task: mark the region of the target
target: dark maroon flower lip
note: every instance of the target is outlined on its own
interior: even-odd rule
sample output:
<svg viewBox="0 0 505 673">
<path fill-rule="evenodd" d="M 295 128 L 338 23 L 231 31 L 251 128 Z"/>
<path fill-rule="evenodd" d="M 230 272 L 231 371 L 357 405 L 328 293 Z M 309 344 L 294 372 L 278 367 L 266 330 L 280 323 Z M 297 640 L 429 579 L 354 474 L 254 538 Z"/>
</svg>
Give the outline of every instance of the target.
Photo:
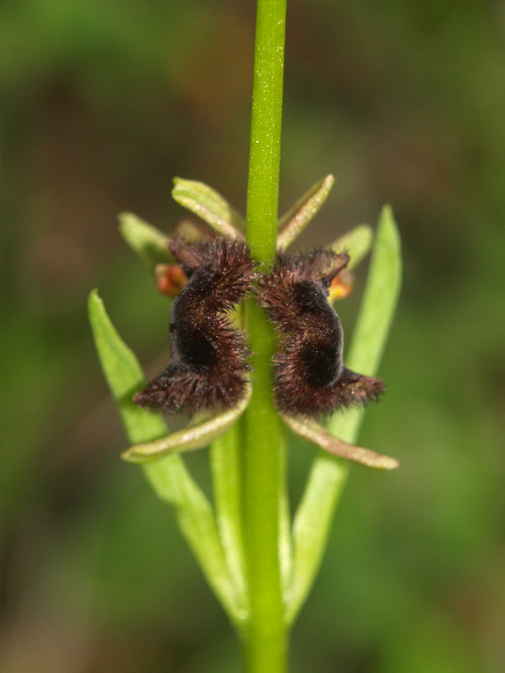
<svg viewBox="0 0 505 673">
<path fill-rule="evenodd" d="M 316 418 L 350 406 L 363 405 L 376 400 L 384 390 L 383 382 L 378 379 L 359 375 L 345 368 L 343 361 L 344 335 L 340 319 L 328 300 L 328 289 L 337 275 L 343 271 L 349 262 L 349 257 L 345 252 L 338 254 L 330 250 L 316 250 L 310 253 L 291 256 L 280 253 L 271 272 L 261 278 L 258 301 L 267 311 L 269 318 L 275 325 L 280 335 L 280 347 L 274 358 L 274 390 L 277 407 L 283 414 Z"/>
<path fill-rule="evenodd" d="M 230 321 L 229 312 L 251 291 L 254 278 L 254 265 L 245 243 L 218 237 L 208 241 L 190 244 L 178 239 L 169 241 L 169 250 L 189 280 L 172 304 L 170 323 L 171 359 L 166 369 L 135 396 L 134 401 L 137 405 L 161 410 L 170 414 L 193 415 L 201 411 L 219 411 L 233 407 L 244 397 L 246 385 L 247 359 L 249 353 L 243 333 Z"/>
</svg>

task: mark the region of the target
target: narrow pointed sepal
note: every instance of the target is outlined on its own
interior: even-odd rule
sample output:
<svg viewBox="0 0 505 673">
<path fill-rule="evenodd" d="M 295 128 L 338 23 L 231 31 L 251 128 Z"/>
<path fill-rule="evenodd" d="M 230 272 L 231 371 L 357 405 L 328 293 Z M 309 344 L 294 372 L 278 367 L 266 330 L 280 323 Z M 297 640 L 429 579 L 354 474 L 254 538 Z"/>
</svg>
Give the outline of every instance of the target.
<svg viewBox="0 0 505 673">
<path fill-rule="evenodd" d="M 200 424 L 186 428 L 155 441 L 134 445 L 120 455 L 125 461 L 133 463 L 145 463 L 154 461 L 174 452 L 187 452 L 199 449 L 208 445 L 233 426 L 238 419 L 246 409 L 251 397 L 251 387 L 248 383 L 244 398 L 233 408 L 219 414 Z"/>
<path fill-rule="evenodd" d="M 195 214 L 210 225 L 217 233 L 234 240 L 246 240 L 243 231 L 245 226 L 242 218 L 234 208 L 216 191 L 204 183 L 197 181 L 184 179 L 176 177 L 174 181 L 174 187 L 172 191 L 172 196 L 175 201 Z"/>
<path fill-rule="evenodd" d="M 290 429 L 302 438 L 314 444 L 325 451 L 331 454 L 370 468 L 385 470 L 390 470 L 399 467 L 399 462 L 395 459 L 349 443 L 331 435 L 323 426 L 316 422 L 280 414 L 282 419 Z"/>
<path fill-rule="evenodd" d="M 125 212 L 118 215 L 119 223 L 120 221 L 119 230 L 123 238 L 146 265 L 153 271 L 156 265 L 162 263 L 166 264 L 173 263 L 173 258 L 168 249 L 168 245 L 169 237 L 155 227 L 151 225 L 132 213 Z"/>
<path fill-rule="evenodd" d="M 334 183 L 334 177 L 330 174 L 311 187 L 294 205 L 294 206 L 281 217 L 278 223 L 278 229 L 281 230 L 277 238 L 277 249 L 280 251 L 285 250 L 300 234 L 306 227 L 323 205 Z"/>
<path fill-rule="evenodd" d="M 356 267 L 366 256 L 371 251 L 373 240 L 373 232 L 370 226 L 362 224 L 349 231 L 334 241 L 328 248 L 339 254 L 345 251 L 349 256 L 350 260 L 347 269 L 350 270 Z"/>
</svg>

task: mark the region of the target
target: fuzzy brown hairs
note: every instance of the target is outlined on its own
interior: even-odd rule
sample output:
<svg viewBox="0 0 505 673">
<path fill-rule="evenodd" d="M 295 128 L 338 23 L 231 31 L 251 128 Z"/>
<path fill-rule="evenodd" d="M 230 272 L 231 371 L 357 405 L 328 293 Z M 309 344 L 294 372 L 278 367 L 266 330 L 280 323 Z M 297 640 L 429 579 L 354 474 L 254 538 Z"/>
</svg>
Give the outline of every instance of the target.
<svg viewBox="0 0 505 673">
<path fill-rule="evenodd" d="M 170 315 L 170 332 L 171 358 L 166 369 L 134 397 L 134 402 L 140 406 L 159 409 L 169 414 L 192 414 L 205 410 L 220 411 L 235 406 L 245 393 L 248 350 L 242 333 L 230 321 L 229 313 L 236 303 L 240 302 L 251 289 L 254 278 L 254 266 L 245 243 L 218 237 L 207 242 L 188 244 L 179 239 L 169 241 L 169 250 L 188 278 L 188 283 L 173 302 Z"/>
<path fill-rule="evenodd" d="M 271 272 L 260 279 L 259 304 L 266 309 L 270 320 L 276 327 L 280 335 L 280 348 L 274 359 L 274 392 L 278 409 L 289 415 L 317 417 L 354 405 L 364 405 L 377 399 L 384 389 L 383 384 L 379 379 L 363 376 L 346 369 L 343 363 L 343 331 L 340 319 L 327 299 L 329 286 L 334 277 L 347 266 L 350 257 L 345 253 L 338 254 L 328 250 L 316 250 L 307 254 L 300 254 L 290 257 L 282 253 L 278 255 Z"/>
</svg>

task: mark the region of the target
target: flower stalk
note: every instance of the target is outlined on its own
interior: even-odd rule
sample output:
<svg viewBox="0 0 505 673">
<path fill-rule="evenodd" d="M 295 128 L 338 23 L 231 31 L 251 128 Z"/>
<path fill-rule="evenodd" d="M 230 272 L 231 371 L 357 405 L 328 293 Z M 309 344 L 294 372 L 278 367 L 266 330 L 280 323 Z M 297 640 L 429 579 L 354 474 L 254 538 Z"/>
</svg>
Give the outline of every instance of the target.
<svg viewBox="0 0 505 673">
<path fill-rule="evenodd" d="M 244 522 L 246 561 L 250 601 L 250 612 L 244 645 L 244 658 L 248 673 L 282 673 L 286 667 L 286 641 L 279 547 L 280 513 L 285 484 L 285 431 L 273 403 L 271 377 L 271 359 L 275 351 L 276 341 L 272 325 L 267 322 L 264 312 L 251 299 L 246 302 L 246 322 L 250 347 L 254 354 L 252 381 L 253 389 L 252 399 L 245 414 L 243 445 L 244 457 Z M 257 11 L 250 154 L 246 222 L 246 238 L 255 259 L 267 269 L 274 261 L 276 253 L 284 58 L 286 0 L 258 0 Z"/>
</svg>

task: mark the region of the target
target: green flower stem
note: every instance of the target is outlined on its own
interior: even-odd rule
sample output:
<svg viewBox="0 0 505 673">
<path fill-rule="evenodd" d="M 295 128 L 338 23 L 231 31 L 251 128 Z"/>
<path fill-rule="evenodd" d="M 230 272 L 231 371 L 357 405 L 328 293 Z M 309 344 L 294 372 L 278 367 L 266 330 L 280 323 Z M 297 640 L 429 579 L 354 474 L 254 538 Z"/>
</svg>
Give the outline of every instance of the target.
<svg viewBox="0 0 505 673">
<path fill-rule="evenodd" d="M 254 370 L 252 374 L 253 396 L 245 413 L 243 446 L 244 452 L 244 530 L 250 609 L 250 614 L 244 646 L 245 665 L 248 673 L 282 673 L 286 668 L 286 642 L 279 548 L 279 516 L 284 495 L 285 438 L 282 424 L 275 410 L 272 397 L 271 362 L 276 343 L 273 327 L 267 323 L 264 312 L 250 299 L 246 306 L 246 321 L 250 345 L 254 355 Z M 284 53 L 286 0 L 258 0 L 257 12 L 250 155 L 246 226 L 247 240 L 256 259 L 267 267 L 275 260 L 276 248 Z"/>
<path fill-rule="evenodd" d="M 276 340 L 270 325 L 266 325 L 262 310 L 252 303 L 247 306 L 249 341 L 254 352 L 253 395 L 245 414 L 244 461 L 244 508 L 245 542 L 248 577 L 250 612 L 245 648 L 245 654 L 248 673 L 280 673 L 285 670 L 285 629 L 279 546 L 280 534 L 280 512 L 285 513 L 283 506 L 285 489 L 283 468 L 285 464 L 286 447 L 283 427 L 273 404 L 271 378 L 271 358 L 274 352 Z"/>
<path fill-rule="evenodd" d="M 275 259 L 276 247 L 281 135 L 286 0 L 258 0 L 257 13 L 251 129 L 251 137 L 246 220 L 247 240 L 252 249 L 254 257 L 261 262 L 271 263 Z"/>
<path fill-rule="evenodd" d="M 344 358 L 347 366 L 351 369 L 367 375 L 373 375 L 377 370 L 394 314 L 401 283 L 401 263 L 400 240 L 391 209 L 386 205 L 380 216 L 367 283 L 348 357 Z M 287 622 L 292 623 L 310 590 L 324 553 L 334 512 L 339 500 L 349 472 L 349 463 L 320 451 L 314 461 L 303 497 L 294 520 L 294 543 L 293 580 L 291 601 L 287 608 Z M 347 442 L 355 443 L 365 410 L 355 409 L 342 414 L 336 414 L 329 423 L 328 430 L 335 436 Z"/>
<path fill-rule="evenodd" d="M 240 449 L 241 419 L 223 435 L 212 443 L 210 451 L 210 458 L 217 523 L 230 576 L 236 595 L 236 601 L 246 620 L 249 610 L 245 562 L 242 528 L 242 491 L 241 487 L 242 465 L 242 458 Z"/>
</svg>

